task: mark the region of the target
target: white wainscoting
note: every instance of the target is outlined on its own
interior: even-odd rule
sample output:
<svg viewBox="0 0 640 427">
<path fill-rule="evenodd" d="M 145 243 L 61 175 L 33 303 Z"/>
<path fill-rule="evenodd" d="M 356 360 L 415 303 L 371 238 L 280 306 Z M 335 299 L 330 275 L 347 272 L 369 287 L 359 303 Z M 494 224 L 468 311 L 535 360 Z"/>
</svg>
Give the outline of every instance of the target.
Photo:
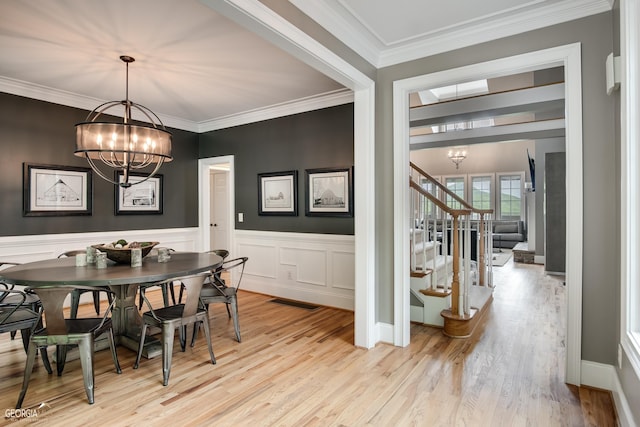
<svg viewBox="0 0 640 427">
<path fill-rule="evenodd" d="M 245 230 L 235 230 L 235 255 L 249 257 L 242 282 L 242 289 L 278 297 L 350 310 L 354 310 L 355 272 L 355 236 L 345 235 L 334 235 L 272 232 Z"/>
<path fill-rule="evenodd" d="M 129 241 L 158 241 L 160 246 L 172 248 L 181 251 L 200 251 L 198 227 L 192 228 L 181 228 L 146 230 L 126 230 L 110 232 L 99 232 L 16 236 L 0 237 L 0 261 L 24 263 L 54 258 L 66 251 L 81 249 L 93 244 L 112 242 L 123 238 Z M 90 294 L 84 294 L 80 303 L 91 302 Z"/>
<path fill-rule="evenodd" d="M 130 241 L 156 241 L 160 242 L 159 246 L 170 247 L 176 250 L 187 251 L 199 251 L 199 239 L 198 228 L 179 228 L 148 230 L 127 230 L 108 232 L 74 233 L 62 234 L 11 236 L 0 237 L 0 261 L 9 261 L 23 263 L 53 258 L 64 252 L 72 250 L 83 249 L 92 244 L 105 243 L 123 239 Z"/>
</svg>

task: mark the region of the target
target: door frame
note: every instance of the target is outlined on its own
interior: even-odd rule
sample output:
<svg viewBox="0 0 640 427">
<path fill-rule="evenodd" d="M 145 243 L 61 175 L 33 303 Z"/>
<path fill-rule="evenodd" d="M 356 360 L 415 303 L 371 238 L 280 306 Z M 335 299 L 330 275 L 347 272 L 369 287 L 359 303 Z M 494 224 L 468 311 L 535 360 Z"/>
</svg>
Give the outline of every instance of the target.
<svg viewBox="0 0 640 427">
<path fill-rule="evenodd" d="M 409 344 L 410 336 L 409 233 L 409 188 L 406 183 L 409 172 L 409 93 L 427 88 L 445 86 L 462 82 L 536 70 L 564 65 L 565 89 L 565 118 L 567 165 L 566 175 L 567 183 L 566 216 L 572 220 L 567 222 L 566 239 L 567 336 L 565 382 L 577 385 L 581 384 L 582 285 L 583 221 L 582 87 L 581 78 L 581 43 L 576 43 L 523 54 L 395 81 L 393 85 L 394 161 L 394 344 L 404 346 Z"/>
<path fill-rule="evenodd" d="M 229 169 L 227 182 L 228 192 L 228 222 L 227 226 L 228 230 L 228 249 L 231 253 L 235 253 L 235 243 L 234 239 L 235 229 L 235 194 L 234 171 L 234 155 L 223 156 L 199 159 L 198 163 L 199 189 L 198 187 L 199 201 L 199 209 L 200 247 L 202 251 L 207 251 L 212 249 L 210 246 L 211 234 L 210 225 L 210 215 L 211 189 L 210 180 L 211 166 L 223 164 L 229 164 Z"/>
<path fill-rule="evenodd" d="M 376 272 L 378 268 L 376 256 L 375 189 L 375 82 L 368 76 L 300 29 L 277 14 L 260 2 L 241 0 L 201 0 L 201 2 L 289 53 L 293 56 L 338 82 L 354 92 L 354 169 L 358 172 L 354 177 L 355 294 L 354 329 L 354 345 L 365 348 L 373 348 L 381 339 L 381 326 L 376 323 Z"/>
</svg>

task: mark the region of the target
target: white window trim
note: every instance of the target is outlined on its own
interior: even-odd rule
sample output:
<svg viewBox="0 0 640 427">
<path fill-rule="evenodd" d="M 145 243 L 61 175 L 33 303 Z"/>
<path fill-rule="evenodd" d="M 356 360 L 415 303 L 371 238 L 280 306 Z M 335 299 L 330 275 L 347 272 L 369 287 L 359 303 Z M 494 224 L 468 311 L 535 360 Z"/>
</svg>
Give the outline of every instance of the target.
<svg viewBox="0 0 640 427">
<path fill-rule="evenodd" d="M 496 208 L 496 174 L 492 172 L 490 173 L 482 173 L 468 174 L 467 197 L 471 204 L 473 204 L 473 188 L 472 186 L 473 182 L 473 178 L 478 177 L 490 177 L 491 180 L 490 185 L 490 209 L 493 209 L 495 218 L 497 213 Z"/>
<path fill-rule="evenodd" d="M 640 246 L 638 242 L 640 235 L 640 198 L 637 193 L 640 183 L 640 174 L 636 168 L 640 159 L 638 147 L 640 143 L 640 124 L 637 120 L 640 110 L 640 56 L 637 52 L 640 48 L 640 33 L 639 28 L 640 4 L 639 0 L 627 0 L 621 2 L 621 146 L 621 319 L 621 343 L 636 375 L 640 378 L 640 315 L 637 309 L 640 304 L 640 270 L 637 266 L 637 260 L 640 255 Z"/>
<path fill-rule="evenodd" d="M 441 178 L 441 183 L 447 188 L 448 188 L 447 184 L 447 180 L 450 179 L 455 179 L 462 178 L 463 180 L 463 195 L 461 196 L 464 200 L 466 195 L 468 187 L 468 179 L 466 174 L 451 174 L 449 175 L 442 175 Z M 445 198 L 445 204 L 447 199 L 448 195 Z"/>
<path fill-rule="evenodd" d="M 525 171 L 518 171 L 514 172 L 502 172 L 496 173 L 495 182 L 496 186 L 495 197 L 496 215 L 496 219 L 501 219 L 502 215 L 501 209 L 500 194 L 501 194 L 500 187 L 500 178 L 503 176 L 513 176 L 517 175 L 520 176 L 520 188 L 521 195 L 520 220 L 524 221 L 525 217 L 525 193 L 524 189 L 525 175 Z"/>
</svg>

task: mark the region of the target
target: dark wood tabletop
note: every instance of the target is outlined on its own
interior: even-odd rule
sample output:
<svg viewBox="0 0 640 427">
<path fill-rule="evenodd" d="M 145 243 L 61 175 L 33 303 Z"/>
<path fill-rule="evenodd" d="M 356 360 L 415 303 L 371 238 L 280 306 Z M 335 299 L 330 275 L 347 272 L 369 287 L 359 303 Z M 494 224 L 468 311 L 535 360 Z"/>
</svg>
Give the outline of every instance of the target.
<svg viewBox="0 0 640 427">
<path fill-rule="evenodd" d="M 144 258 L 141 267 L 132 267 L 127 264 L 117 264 L 108 260 L 106 269 L 98 269 L 94 264 L 81 267 L 76 266 L 74 257 L 51 259 L 22 264 L 0 271 L 0 280 L 7 283 L 27 286 L 36 288 L 40 286 L 56 285 L 112 286 L 132 284 L 152 283 L 170 279 L 193 275 L 214 269 L 222 263 L 222 258 L 212 253 L 180 252 L 174 252 L 167 263 L 159 263 L 156 256 L 148 256 Z"/>
</svg>

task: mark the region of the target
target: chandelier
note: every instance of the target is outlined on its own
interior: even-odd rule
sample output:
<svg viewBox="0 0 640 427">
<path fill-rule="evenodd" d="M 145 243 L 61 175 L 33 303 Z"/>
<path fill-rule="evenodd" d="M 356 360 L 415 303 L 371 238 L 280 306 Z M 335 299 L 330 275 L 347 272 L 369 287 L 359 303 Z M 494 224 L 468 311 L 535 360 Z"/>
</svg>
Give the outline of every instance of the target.
<svg viewBox="0 0 640 427">
<path fill-rule="evenodd" d="M 126 99 L 122 101 L 109 101 L 98 106 L 88 115 L 86 121 L 76 124 L 76 146 L 75 155 L 86 158 L 92 169 L 102 178 L 114 184 L 125 188 L 145 181 L 155 175 L 163 163 L 172 160 L 171 151 L 172 135 L 165 128 L 158 116 L 147 108 L 129 100 L 128 93 L 128 67 L 135 59 L 129 56 L 119 56 L 126 65 Z M 97 121 L 110 109 L 121 105 L 124 109 L 123 122 Z M 155 165 L 154 169 L 140 181 L 130 182 L 129 177 L 132 170 L 141 169 L 151 165 Z M 136 124 L 132 123 L 132 110 L 139 111 L 152 125 Z M 101 169 L 113 168 L 116 172 L 113 180 Z M 100 162 L 105 166 L 99 167 Z M 121 173 L 123 178 L 118 178 Z"/>
<path fill-rule="evenodd" d="M 466 150 L 449 150 L 448 153 L 448 158 L 456 165 L 456 169 L 460 168 L 459 167 L 459 164 L 466 158 L 467 154 Z"/>
</svg>

